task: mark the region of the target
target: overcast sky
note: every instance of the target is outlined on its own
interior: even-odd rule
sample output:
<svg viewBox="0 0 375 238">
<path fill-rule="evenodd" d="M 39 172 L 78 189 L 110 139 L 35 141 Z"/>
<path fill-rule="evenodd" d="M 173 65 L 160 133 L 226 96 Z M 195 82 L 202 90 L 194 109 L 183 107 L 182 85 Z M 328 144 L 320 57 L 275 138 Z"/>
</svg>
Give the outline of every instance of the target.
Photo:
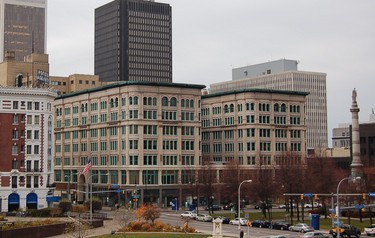
<svg viewBox="0 0 375 238">
<path fill-rule="evenodd" d="M 350 107 L 352 90 L 356 87 L 358 94 L 357 100 L 361 110 L 359 121 L 369 121 L 369 115 L 375 105 L 375 0 L 220 0 L 158 0 L 172 5 L 173 45 L 173 81 L 177 82 L 209 85 L 213 83 L 231 80 L 231 72 L 232 68 L 261 63 L 285 58 L 300 61 L 299 70 L 306 71 L 327 73 L 328 129 L 330 142 L 332 128 L 351 121 Z M 49 0 L 48 5 L 48 15 L 47 50 L 50 60 L 50 76 L 67 76 L 74 73 L 94 74 L 94 9 L 112 0 Z"/>
</svg>

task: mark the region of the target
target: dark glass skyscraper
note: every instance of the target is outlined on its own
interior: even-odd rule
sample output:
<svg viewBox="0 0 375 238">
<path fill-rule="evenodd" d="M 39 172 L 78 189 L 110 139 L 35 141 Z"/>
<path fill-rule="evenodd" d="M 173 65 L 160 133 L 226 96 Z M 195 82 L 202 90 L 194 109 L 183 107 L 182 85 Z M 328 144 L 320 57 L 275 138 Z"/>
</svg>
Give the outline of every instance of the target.
<svg viewBox="0 0 375 238">
<path fill-rule="evenodd" d="M 124 81 L 172 82 L 172 27 L 171 8 L 169 4 L 159 3 L 153 1 L 137 0 L 116 0 L 114 1 L 95 9 L 95 74 L 99 76 L 101 82 Z"/>
<path fill-rule="evenodd" d="M 15 59 L 18 61 L 23 61 L 25 56 L 29 55 L 32 53 L 37 53 L 44 54 L 46 49 L 46 12 L 47 0 L 20 0 L 16 1 L 12 0 L 0 0 L 0 62 L 4 60 L 4 55 L 6 51 L 15 51 Z"/>
</svg>

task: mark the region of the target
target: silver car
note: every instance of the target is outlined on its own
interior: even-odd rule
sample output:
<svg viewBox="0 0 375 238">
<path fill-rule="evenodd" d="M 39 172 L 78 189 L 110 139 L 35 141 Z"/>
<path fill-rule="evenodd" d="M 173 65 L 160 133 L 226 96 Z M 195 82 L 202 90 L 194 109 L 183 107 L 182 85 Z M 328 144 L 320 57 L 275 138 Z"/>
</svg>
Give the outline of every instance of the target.
<svg viewBox="0 0 375 238">
<path fill-rule="evenodd" d="M 243 218 L 236 218 L 232 220 L 230 220 L 229 224 L 236 225 L 238 225 L 240 223 L 241 226 L 247 225 L 248 220 Z"/>
<path fill-rule="evenodd" d="M 305 233 L 310 231 L 314 231 L 314 229 L 306 224 L 307 223 L 298 223 L 298 224 L 290 226 L 289 229 L 291 231 L 296 231 Z"/>
<path fill-rule="evenodd" d="M 210 222 L 213 220 L 213 217 L 209 215 L 205 214 L 198 214 L 195 218 L 197 221 Z"/>
</svg>

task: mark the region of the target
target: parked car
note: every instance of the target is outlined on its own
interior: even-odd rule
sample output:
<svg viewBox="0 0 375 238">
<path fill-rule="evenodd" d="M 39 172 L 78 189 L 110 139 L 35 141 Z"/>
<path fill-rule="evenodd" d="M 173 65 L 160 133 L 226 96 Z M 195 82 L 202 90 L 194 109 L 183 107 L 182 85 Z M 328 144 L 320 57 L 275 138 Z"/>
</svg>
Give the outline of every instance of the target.
<svg viewBox="0 0 375 238">
<path fill-rule="evenodd" d="M 375 224 L 371 224 L 370 226 L 364 228 L 364 231 L 368 237 L 369 236 L 375 235 Z"/>
<path fill-rule="evenodd" d="M 298 223 L 298 224 L 290 226 L 289 229 L 291 231 L 296 231 L 306 233 L 304 232 L 314 231 L 314 229 L 306 224 L 307 223 Z"/>
<path fill-rule="evenodd" d="M 329 236 L 324 234 L 320 232 L 309 232 L 305 233 L 302 237 L 301 235 L 301 238 L 329 238 Z"/>
<path fill-rule="evenodd" d="M 291 225 L 291 224 L 288 223 L 284 221 L 278 221 L 271 224 L 272 229 L 284 230 L 288 230 Z"/>
<path fill-rule="evenodd" d="M 235 208 L 235 204 L 231 203 L 230 203 L 228 204 L 227 204 L 223 206 L 223 210 L 231 210 L 234 206 Z"/>
<path fill-rule="evenodd" d="M 197 215 L 195 212 L 190 211 L 186 211 L 181 214 L 181 218 L 188 218 L 195 219 Z"/>
<path fill-rule="evenodd" d="M 254 220 L 253 222 L 252 220 L 251 227 L 267 228 L 270 228 L 271 224 L 269 221 L 261 220 Z"/>
<path fill-rule="evenodd" d="M 340 237 L 349 237 L 354 236 L 357 238 L 359 238 L 361 234 L 361 230 L 351 225 L 345 224 L 340 224 Z M 334 227 L 330 229 L 329 234 L 336 238 L 337 234 L 337 227 Z"/>
<path fill-rule="evenodd" d="M 221 210 L 221 206 L 217 205 L 213 205 L 210 207 L 208 206 L 204 209 L 207 211 L 211 210 L 212 212 L 212 210 L 215 211 Z"/>
<path fill-rule="evenodd" d="M 229 224 L 235 225 L 239 225 L 237 224 L 241 223 L 239 224 L 243 226 L 247 224 L 248 220 L 244 218 L 236 218 L 232 220 L 230 220 Z"/>
<path fill-rule="evenodd" d="M 285 209 L 289 207 L 290 206 L 289 202 L 288 204 L 282 204 L 278 206 L 278 208 L 283 209 Z M 296 204 L 294 203 L 292 204 L 293 208 L 296 208 Z"/>
<path fill-rule="evenodd" d="M 216 217 L 221 219 L 223 224 L 229 224 L 230 220 L 228 217 L 220 216 Z"/>
<path fill-rule="evenodd" d="M 315 207 L 313 208 L 318 208 L 322 207 L 322 204 L 321 204 L 317 202 L 313 202 L 313 204 L 309 204 L 308 202 L 308 204 L 304 204 L 304 208 L 310 208 Z"/>
<path fill-rule="evenodd" d="M 197 214 L 196 218 L 195 218 L 197 221 L 210 222 L 213 220 L 213 217 L 209 215 L 205 214 Z"/>
</svg>

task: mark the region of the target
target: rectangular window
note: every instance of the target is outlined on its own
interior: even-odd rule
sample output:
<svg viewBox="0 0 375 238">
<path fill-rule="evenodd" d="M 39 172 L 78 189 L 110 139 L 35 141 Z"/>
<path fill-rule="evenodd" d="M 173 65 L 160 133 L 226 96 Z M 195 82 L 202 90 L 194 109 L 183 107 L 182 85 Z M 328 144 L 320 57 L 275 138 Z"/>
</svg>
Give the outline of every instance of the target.
<svg viewBox="0 0 375 238">
<path fill-rule="evenodd" d="M 129 158 L 129 164 L 132 165 L 138 165 L 138 156 L 134 155 L 130 155 Z"/>
</svg>

